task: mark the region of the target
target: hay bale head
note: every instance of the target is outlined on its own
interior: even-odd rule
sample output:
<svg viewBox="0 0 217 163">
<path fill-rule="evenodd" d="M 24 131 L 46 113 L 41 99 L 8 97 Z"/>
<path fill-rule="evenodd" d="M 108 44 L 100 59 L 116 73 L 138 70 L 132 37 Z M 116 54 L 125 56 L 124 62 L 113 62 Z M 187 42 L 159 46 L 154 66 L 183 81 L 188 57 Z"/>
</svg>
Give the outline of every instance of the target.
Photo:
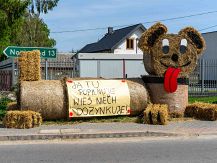
<svg viewBox="0 0 217 163">
<path fill-rule="evenodd" d="M 187 27 L 183 29 L 177 34 L 167 34 L 167 27 L 160 23 L 156 23 L 150 28 L 144 32 L 140 39 L 138 44 L 139 48 L 143 51 L 146 56 L 144 59 L 144 64 L 146 69 L 148 73 L 152 75 L 163 76 L 169 67 L 180 68 L 181 72 L 180 71 L 179 77 L 187 77 L 195 68 L 200 54 L 204 51 L 205 47 L 205 42 L 202 36 L 198 31 L 191 27 Z"/>
<path fill-rule="evenodd" d="M 20 81 L 37 81 L 41 79 L 40 66 L 40 51 L 36 50 L 37 51 L 24 51 L 20 52 L 19 63 L 19 67 L 20 71 L 19 76 Z"/>
<path fill-rule="evenodd" d="M 36 111 L 42 114 L 43 119 L 48 120 L 66 119 L 68 116 L 68 104 L 66 87 L 65 80 L 89 80 L 84 78 L 76 78 L 72 79 L 65 79 L 62 81 L 55 80 L 37 81 L 27 82 L 29 81 L 23 81 L 21 82 L 19 91 L 20 107 L 21 110 L 26 110 L 30 108 L 34 111 Z M 131 115 L 138 115 L 142 113 L 147 106 L 149 99 L 148 93 L 146 88 L 142 80 L 143 79 L 132 79 L 126 80 L 129 88 L 130 96 L 130 101 Z"/>
</svg>

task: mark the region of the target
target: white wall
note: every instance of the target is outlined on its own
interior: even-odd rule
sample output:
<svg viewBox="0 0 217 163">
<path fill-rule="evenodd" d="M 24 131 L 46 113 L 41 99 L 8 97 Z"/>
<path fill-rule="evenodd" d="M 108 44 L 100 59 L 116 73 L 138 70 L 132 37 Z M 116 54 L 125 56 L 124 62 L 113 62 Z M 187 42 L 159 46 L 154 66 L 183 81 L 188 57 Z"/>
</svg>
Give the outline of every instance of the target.
<svg viewBox="0 0 217 163">
<path fill-rule="evenodd" d="M 202 34 L 203 38 L 204 37 L 206 44 L 206 48 L 202 56 L 200 57 L 203 59 L 212 59 L 216 60 L 217 58 L 217 32 L 210 32 Z"/>
<path fill-rule="evenodd" d="M 82 60 L 81 62 L 80 60 L 79 67 L 79 74 L 80 76 L 78 77 L 98 77 L 97 66 L 97 60 Z"/>
<path fill-rule="evenodd" d="M 124 74 L 123 60 L 112 60 L 106 59 L 108 60 L 80 60 L 80 76 L 78 77 L 92 77 L 113 78 L 123 78 Z M 141 60 L 125 60 L 125 74 L 127 74 L 127 78 L 137 78 L 142 76 L 140 75 L 147 75 L 147 73 L 144 68 L 143 61 Z"/>
<path fill-rule="evenodd" d="M 124 75 L 124 64 L 125 66 L 125 75 L 126 73 L 128 78 L 137 77 L 147 74 L 144 67 L 143 62 L 143 55 L 141 54 L 136 55 L 134 54 L 116 54 L 116 55 L 112 53 L 79 53 L 79 54 L 75 56 L 79 64 L 79 68 L 80 76 L 77 77 L 93 77 L 114 78 L 122 78 Z"/>
<path fill-rule="evenodd" d="M 132 50 L 126 49 L 126 40 L 125 40 L 121 43 L 120 44 L 117 48 L 114 49 L 114 54 L 136 54 L 136 46 L 138 43 L 138 42 L 136 43 L 136 39 L 139 39 L 141 36 L 143 32 L 140 28 L 132 34 L 129 38 L 132 39 L 134 39 L 134 49 Z M 143 54 L 143 52 L 137 47 L 137 54 Z"/>
</svg>

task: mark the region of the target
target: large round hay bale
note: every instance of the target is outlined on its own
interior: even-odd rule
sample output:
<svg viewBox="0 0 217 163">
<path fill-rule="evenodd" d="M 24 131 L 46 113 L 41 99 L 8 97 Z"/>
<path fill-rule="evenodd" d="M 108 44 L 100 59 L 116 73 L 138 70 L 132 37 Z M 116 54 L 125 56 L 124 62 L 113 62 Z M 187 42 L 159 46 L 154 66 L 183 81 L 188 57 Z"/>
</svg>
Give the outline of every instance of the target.
<svg viewBox="0 0 217 163">
<path fill-rule="evenodd" d="M 64 88 L 61 81 L 59 80 L 43 80 L 39 81 L 21 81 L 19 91 L 19 101 L 20 109 L 23 110 L 29 110 L 30 107 L 32 111 L 35 111 L 41 113 L 42 117 L 45 119 L 59 119 L 66 118 L 67 109 L 66 108 L 66 99 L 65 95 Z"/>
<path fill-rule="evenodd" d="M 149 101 L 149 95 L 144 83 L 142 79 L 138 78 L 134 78 L 126 80 L 129 88 L 130 95 L 130 99 L 131 115 L 138 115 L 142 113 L 147 106 Z"/>
<path fill-rule="evenodd" d="M 26 81 L 22 81 L 20 85 L 19 97 L 20 101 L 19 103 L 21 110 L 25 110 L 30 108 L 34 111 L 40 112 L 41 113 L 43 118 L 47 120 L 66 119 L 68 114 L 68 103 L 67 98 L 66 85 L 64 81 L 54 80 L 44 80 L 40 81 L 32 81 L 30 82 Z M 144 110 L 147 106 L 148 100 L 148 93 L 142 80 L 143 79 L 136 78 L 132 78 L 134 79 L 129 79 L 125 81 L 127 82 L 129 89 L 130 95 L 130 99 L 131 115 L 138 115 L 144 111 Z M 73 78 L 73 80 L 89 80 L 86 78 Z"/>
</svg>

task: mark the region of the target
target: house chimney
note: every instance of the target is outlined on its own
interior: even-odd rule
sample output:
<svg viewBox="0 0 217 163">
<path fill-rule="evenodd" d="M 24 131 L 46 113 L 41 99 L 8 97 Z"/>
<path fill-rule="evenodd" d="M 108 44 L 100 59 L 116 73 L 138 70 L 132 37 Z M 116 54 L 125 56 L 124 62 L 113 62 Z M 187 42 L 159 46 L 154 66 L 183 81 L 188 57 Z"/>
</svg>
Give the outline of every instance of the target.
<svg viewBox="0 0 217 163">
<path fill-rule="evenodd" d="M 112 34 L 113 32 L 113 27 L 108 27 L 108 34 Z"/>
</svg>

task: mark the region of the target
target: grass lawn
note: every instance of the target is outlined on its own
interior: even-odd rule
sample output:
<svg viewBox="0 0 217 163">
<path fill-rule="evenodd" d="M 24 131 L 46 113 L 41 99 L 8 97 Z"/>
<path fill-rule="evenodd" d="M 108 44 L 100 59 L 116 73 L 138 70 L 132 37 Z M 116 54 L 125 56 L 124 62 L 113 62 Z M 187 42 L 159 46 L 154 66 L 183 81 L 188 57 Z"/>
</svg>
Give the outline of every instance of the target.
<svg viewBox="0 0 217 163">
<path fill-rule="evenodd" d="M 91 123 L 106 123 L 117 122 L 128 123 L 126 122 L 133 123 L 139 123 L 143 120 L 141 118 L 137 116 L 137 117 L 120 116 L 116 116 L 112 117 L 97 117 L 96 119 L 96 117 L 84 119 L 85 118 L 76 119 L 68 120 L 70 121 L 64 120 L 49 121 L 45 121 L 44 120 L 43 125 L 68 125 L 82 123 L 86 123 L 84 122 Z"/>
<path fill-rule="evenodd" d="M 189 103 L 199 102 L 212 103 L 216 103 L 217 105 L 217 96 L 212 96 L 208 97 L 189 97 Z"/>
<path fill-rule="evenodd" d="M 86 123 L 84 122 L 91 123 L 104 123 L 108 122 L 108 123 L 112 122 L 133 123 L 143 123 L 143 116 L 127 117 L 129 116 L 116 116 L 114 117 L 101 117 L 93 118 L 81 119 L 83 118 L 77 119 L 73 119 L 69 121 L 65 120 L 48 121 L 44 121 L 43 124 L 46 125 L 68 125 L 80 123 Z M 200 102 L 212 103 L 216 103 L 217 105 L 217 96 L 212 96 L 208 97 L 189 97 L 189 103 Z M 190 118 L 171 118 L 173 119 L 169 119 L 169 121 L 184 121 L 193 120 Z M 1 118 L 0 120 L 0 124 L 2 124 L 1 122 Z"/>
</svg>

